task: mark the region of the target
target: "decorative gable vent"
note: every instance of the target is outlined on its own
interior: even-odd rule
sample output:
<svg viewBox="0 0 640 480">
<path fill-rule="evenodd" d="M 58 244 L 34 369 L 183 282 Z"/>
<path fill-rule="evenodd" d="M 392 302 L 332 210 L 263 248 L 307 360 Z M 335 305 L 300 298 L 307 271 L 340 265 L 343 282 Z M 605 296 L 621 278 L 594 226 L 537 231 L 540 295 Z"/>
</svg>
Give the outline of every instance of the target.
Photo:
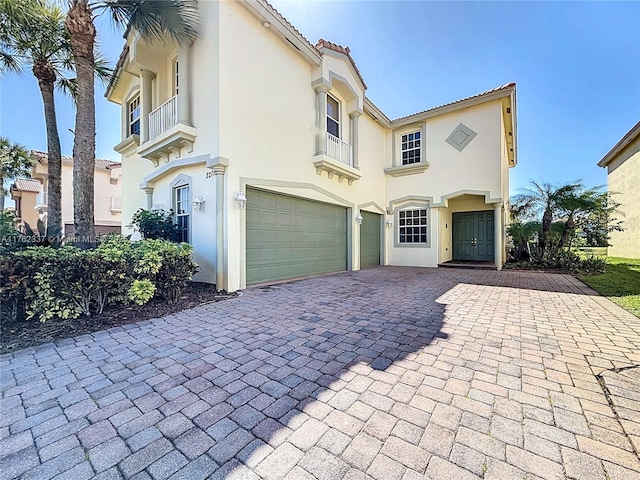
<svg viewBox="0 0 640 480">
<path fill-rule="evenodd" d="M 453 131 L 446 140 L 447 144 L 448 143 L 459 151 L 462 151 L 475 137 L 478 134 L 472 130 L 464 124 L 460 123 Z"/>
</svg>

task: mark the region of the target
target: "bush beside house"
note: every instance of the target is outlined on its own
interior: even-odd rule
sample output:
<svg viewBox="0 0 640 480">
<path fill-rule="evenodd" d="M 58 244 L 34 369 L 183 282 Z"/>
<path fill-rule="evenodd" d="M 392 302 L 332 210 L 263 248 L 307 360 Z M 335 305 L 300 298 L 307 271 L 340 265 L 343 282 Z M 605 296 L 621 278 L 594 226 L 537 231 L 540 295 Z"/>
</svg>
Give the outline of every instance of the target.
<svg viewBox="0 0 640 480">
<path fill-rule="evenodd" d="M 103 238 L 99 246 L 92 250 L 82 250 L 72 246 L 54 248 L 42 246 L 27 247 L 24 251 L 0 254 L 0 305 L 2 320 L 36 319 L 42 322 L 54 317 L 69 319 L 101 312 L 106 308 L 131 302 L 142 305 L 155 296 L 172 303 L 177 301 L 198 267 L 192 260 L 192 247 L 188 244 L 152 239 L 131 242 L 126 238 L 119 235 L 110 235 Z"/>
</svg>

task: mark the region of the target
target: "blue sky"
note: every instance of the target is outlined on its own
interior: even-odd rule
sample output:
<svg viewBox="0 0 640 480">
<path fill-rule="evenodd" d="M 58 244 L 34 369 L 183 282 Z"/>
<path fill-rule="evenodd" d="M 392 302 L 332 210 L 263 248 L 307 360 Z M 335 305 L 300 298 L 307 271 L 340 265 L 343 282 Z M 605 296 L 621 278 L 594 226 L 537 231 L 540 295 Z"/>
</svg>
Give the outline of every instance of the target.
<svg viewBox="0 0 640 480">
<path fill-rule="evenodd" d="M 313 43 L 322 38 L 348 46 L 368 86 L 367 94 L 389 117 L 394 118 L 476 94 L 509 82 L 517 82 L 519 166 L 511 170 L 511 190 L 513 194 L 531 180 L 558 183 L 581 179 L 589 186 L 606 184 L 606 172 L 595 164 L 640 118 L 640 2 L 483 2 L 273 1 L 274 6 Z M 31 148 L 47 150 L 41 100 L 35 78 L 28 72 L 24 75 L 2 77 L 0 91 L 0 134 Z M 104 87 L 97 87 L 97 153 L 99 157 L 119 159 L 111 147 L 120 141 L 120 109 L 103 98 Z M 71 155 L 74 114 L 71 102 L 60 95 L 57 99 L 59 127 L 64 154 Z M 122 35 L 101 19 L 98 26 L 103 51 L 114 64 L 122 47 Z"/>
</svg>

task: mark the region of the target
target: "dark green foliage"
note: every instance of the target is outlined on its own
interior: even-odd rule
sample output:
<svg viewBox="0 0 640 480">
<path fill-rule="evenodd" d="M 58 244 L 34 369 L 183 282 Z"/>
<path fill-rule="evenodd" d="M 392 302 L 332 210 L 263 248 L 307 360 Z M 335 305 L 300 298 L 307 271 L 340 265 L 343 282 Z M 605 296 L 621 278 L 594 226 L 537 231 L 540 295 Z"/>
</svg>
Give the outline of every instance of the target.
<svg viewBox="0 0 640 480">
<path fill-rule="evenodd" d="M 150 300 L 154 295 L 171 303 L 177 301 L 197 268 L 191 259 L 192 247 L 187 244 L 177 244 L 162 240 L 143 240 L 139 242 L 129 242 L 124 236 L 110 235 L 103 238 L 97 249 L 84 250 L 71 246 L 64 246 L 56 249 L 42 246 L 28 248 L 22 251 L 0 254 L 0 307 L 2 320 L 37 319 L 42 322 L 54 317 L 66 319 L 101 312 L 110 306 L 123 305 L 131 301 L 141 305 Z"/>
<path fill-rule="evenodd" d="M 129 226 L 140 232 L 144 239 L 162 239 L 176 242 L 180 240 L 180 235 L 177 224 L 173 222 L 173 210 L 168 211 L 156 209 L 149 210 L 143 209 L 139 209 L 133 216 Z"/>
</svg>

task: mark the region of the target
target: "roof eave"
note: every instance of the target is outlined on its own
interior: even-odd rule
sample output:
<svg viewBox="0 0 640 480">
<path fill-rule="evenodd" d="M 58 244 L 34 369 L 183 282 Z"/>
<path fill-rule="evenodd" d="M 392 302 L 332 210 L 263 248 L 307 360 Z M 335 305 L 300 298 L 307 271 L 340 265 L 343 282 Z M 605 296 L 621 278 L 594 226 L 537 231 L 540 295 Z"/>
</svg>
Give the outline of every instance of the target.
<svg viewBox="0 0 640 480">
<path fill-rule="evenodd" d="M 397 127 L 428 119 L 433 117 L 438 116 L 485 103 L 505 97 L 510 96 L 515 92 L 515 84 L 509 84 L 509 86 L 500 89 L 475 96 L 470 98 L 457 101 L 438 107 L 390 121 L 393 127 Z"/>
<path fill-rule="evenodd" d="M 616 156 L 620 154 L 628 145 L 640 137 L 640 121 L 634 125 L 629 132 L 622 137 L 612 148 L 597 164 L 600 167 L 605 167 L 614 160 Z"/>
</svg>

